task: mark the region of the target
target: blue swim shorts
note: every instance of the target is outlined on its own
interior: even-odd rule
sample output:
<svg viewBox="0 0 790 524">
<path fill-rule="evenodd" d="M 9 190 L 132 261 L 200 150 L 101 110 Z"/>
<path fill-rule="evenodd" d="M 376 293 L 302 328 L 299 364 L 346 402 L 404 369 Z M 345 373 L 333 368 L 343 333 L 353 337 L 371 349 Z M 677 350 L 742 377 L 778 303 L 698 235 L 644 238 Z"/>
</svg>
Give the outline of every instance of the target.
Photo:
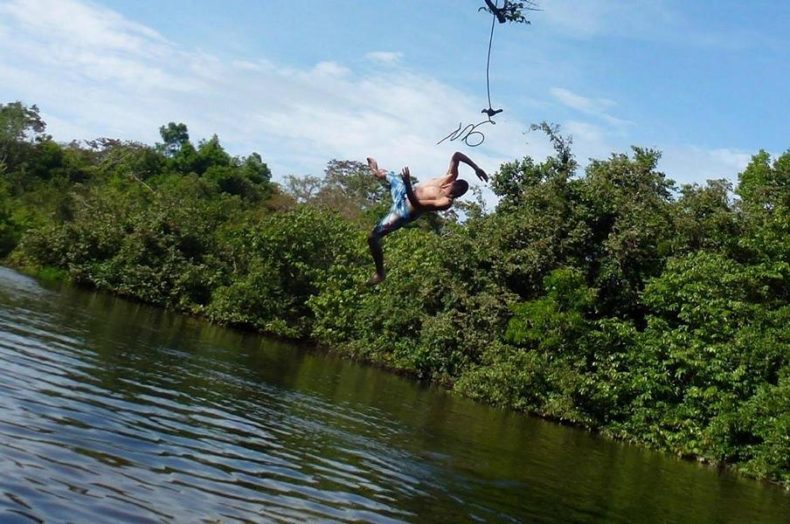
<svg viewBox="0 0 790 524">
<path fill-rule="evenodd" d="M 391 170 L 387 175 L 387 180 L 390 185 L 390 189 L 393 202 L 388 214 L 375 226 L 373 233 L 379 236 L 383 236 L 393 231 L 418 218 L 422 214 L 414 209 L 408 199 L 406 191 L 406 187 L 401 177 Z"/>
</svg>

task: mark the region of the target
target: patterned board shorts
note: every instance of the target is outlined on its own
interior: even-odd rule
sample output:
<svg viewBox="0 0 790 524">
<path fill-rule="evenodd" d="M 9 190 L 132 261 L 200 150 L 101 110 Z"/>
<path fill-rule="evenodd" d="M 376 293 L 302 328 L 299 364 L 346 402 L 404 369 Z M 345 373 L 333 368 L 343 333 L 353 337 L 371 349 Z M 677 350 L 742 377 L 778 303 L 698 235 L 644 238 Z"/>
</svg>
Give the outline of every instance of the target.
<svg viewBox="0 0 790 524">
<path fill-rule="evenodd" d="M 387 180 L 390 185 L 390 189 L 393 202 L 389 212 L 376 226 L 373 232 L 378 236 L 383 236 L 393 231 L 418 218 L 421 213 L 413 208 L 406 193 L 406 187 L 401 177 L 391 170 L 387 175 Z"/>
</svg>

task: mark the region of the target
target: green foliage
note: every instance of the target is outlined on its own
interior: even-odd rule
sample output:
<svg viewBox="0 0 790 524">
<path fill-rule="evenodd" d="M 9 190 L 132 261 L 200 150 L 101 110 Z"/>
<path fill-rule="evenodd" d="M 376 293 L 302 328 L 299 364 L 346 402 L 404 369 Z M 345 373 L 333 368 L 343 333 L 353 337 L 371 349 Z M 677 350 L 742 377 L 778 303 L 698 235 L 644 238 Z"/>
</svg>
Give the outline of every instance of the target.
<svg viewBox="0 0 790 524">
<path fill-rule="evenodd" d="M 679 188 L 656 168 L 660 153 L 640 148 L 593 162 L 579 175 L 569 139 L 548 123 L 533 127 L 546 133 L 555 153 L 541 162 L 528 157 L 503 164 L 491 181 L 500 205 L 490 214 L 479 201 L 468 206 L 464 223 L 450 216 L 427 218 L 384 238 L 387 279 L 375 288 L 364 285 L 373 270 L 365 238 L 371 227 L 390 206 L 388 191 L 361 162 L 331 160 L 323 177 L 289 177 L 283 189 L 272 183 L 270 170 L 259 154 L 232 158 L 214 136 L 193 146 L 186 125 L 171 123 L 160 128 L 163 143 L 153 146 L 104 138 L 80 144 L 59 145 L 46 136 L 37 108 L 15 103 L 0 107 L 0 257 L 42 275 L 62 278 L 237 326 L 293 338 L 308 338 L 342 353 L 447 386 L 475 399 L 568 422 L 681 455 L 733 466 L 745 473 L 790 484 L 790 304 L 790 183 L 790 151 L 773 160 L 761 151 L 741 175 L 734 199 L 725 180 Z"/>
<path fill-rule="evenodd" d="M 790 412 L 790 367 L 785 366 L 777 384 L 768 383 L 761 385 L 751 397 L 732 411 L 726 411 L 714 418 L 708 431 L 707 436 L 712 455 L 723 461 L 736 464 L 738 469 L 747 473 L 761 477 L 773 478 L 786 485 L 790 484 Z"/>
<path fill-rule="evenodd" d="M 737 241 L 741 235 L 740 224 L 729 196 L 733 186 L 725 180 L 709 180 L 706 186 L 702 187 L 695 184 L 681 186 L 680 197 L 673 205 L 675 228 L 678 234 L 674 240 L 675 250 L 683 252 L 706 251 L 731 254 L 738 254 Z"/>
<path fill-rule="evenodd" d="M 10 253 L 17 243 L 21 233 L 14 221 L 12 215 L 13 202 L 9 194 L 6 183 L 0 179 L 0 257 L 5 257 Z"/>
<path fill-rule="evenodd" d="M 755 258 L 763 260 L 790 260 L 790 151 L 788 151 L 772 162 L 767 153 L 761 152 L 753 157 L 752 162 L 740 176 L 740 182 L 736 192 L 741 198 L 741 204 L 746 232 L 739 238 L 739 245 Z"/>
<path fill-rule="evenodd" d="M 28 107 L 18 101 L 6 104 L 0 104 L 0 144 L 7 146 L 24 142 L 35 142 L 39 140 L 48 138 L 44 133 L 46 129 L 46 123 L 41 119 L 38 107 L 35 105 Z"/>
<path fill-rule="evenodd" d="M 646 280 L 661 273 L 667 255 L 671 254 L 671 243 L 674 237 L 672 225 L 671 196 L 673 182 L 655 169 L 660 156 L 656 151 L 634 148 L 632 159 L 624 155 L 613 155 L 606 161 L 592 161 L 588 167 L 583 190 L 582 216 L 586 216 L 592 227 L 588 237 L 598 248 L 583 250 L 595 271 L 593 283 L 599 290 L 599 308 L 604 315 L 632 318 L 641 323 L 643 312 L 638 296 Z"/>
<path fill-rule="evenodd" d="M 336 271 L 335 266 L 345 260 L 355 243 L 361 243 L 361 238 L 353 232 L 345 222 L 335 215 L 304 206 L 293 211 L 271 215 L 261 220 L 253 220 L 223 233 L 227 239 L 223 251 L 226 257 L 225 264 L 233 268 L 214 291 L 211 303 L 207 310 L 209 317 L 219 321 L 248 326 L 291 337 L 305 337 L 311 332 L 312 312 L 307 305 L 308 301 L 327 280 L 327 276 Z"/>
<path fill-rule="evenodd" d="M 241 175 L 252 183 L 260 186 L 269 184 L 271 181 L 271 172 L 269 168 L 263 161 L 261 156 L 257 153 L 254 152 L 246 158 L 243 158 L 237 162 L 241 171 Z"/>
<path fill-rule="evenodd" d="M 387 238 L 385 245 L 388 273 L 386 282 L 372 290 L 359 286 L 373 272 L 366 252 L 354 253 L 349 262 L 363 260 L 365 269 L 346 265 L 337 268 L 310 304 L 316 313 L 315 336 L 340 348 L 351 355 L 380 362 L 391 367 L 409 371 L 420 377 L 451 384 L 462 371 L 479 360 L 482 349 L 496 340 L 505 323 L 513 295 L 495 284 L 487 273 L 489 260 L 473 229 L 452 228 L 441 236 L 414 227 Z"/>
<path fill-rule="evenodd" d="M 389 205 L 384 201 L 388 191 L 385 185 L 371 175 L 367 164 L 356 161 L 331 160 L 327 165 L 323 178 L 312 176 L 298 177 L 290 175 L 287 179 L 287 190 L 297 201 L 335 212 L 350 220 L 371 222 L 384 213 Z"/>
<path fill-rule="evenodd" d="M 496 346 L 486 354 L 487 363 L 460 379 L 461 389 L 481 394 L 475 382 L 482 377 L 487 392 L 494 397 L 511 398 L 516 391 L 529 393 L 522 399 L 512 399 L 512 403 L 546 416 L 597 427 L 625 416 L 623 402 L 628 396 L 628 378 L 626 354 L 633 349 L 634 330 L 632 326 L 612 319 L 592 320 L 596 296 L 595 290 L 587 287 L 584 277 L 578 270 L 562 268 L 552 272 L 544 281 L 545 297 L 515 305 L 504 337 L 512 346 Z M 538 385 L 541 391 L 532 391 Z M 519 362 L 527 368 L 522 370 Z"/>
<path fill-rule="evenodd" d="M 496 15 L 499 23 L 509 22 L 530 24 L 523 12 L 533 10 L 538 10 L 537 3 L 528 0 L 524 1 L 505 0 L 502 6 L 497 7 L 498 2 L 491 0 L 485 0 L 485 6 L 478 9 Z"/>
<path fill-rule="evenodd" d="M 546 355 L 533 351 L 527 351 L 499 343 L 487 348 L 482 356 L 480 365 L 473 368 L 462 375 L 456 384 L 456 390 L 472 398 L 500 406 L 545 414 L 543 409 L 547 402 L 549 379 L 547 372 L 549 361 Z"/>
<path fill-rule="evenodd" d="M 670 262 L 663 276 L 650 282 L 645 291 L 644 302 L 651 312 L 646 330 L 640 336 L 643 351 L 640 366 L 656 368 L 655 377 L 662 394 L 639 398 L 633 424 L 657 426 L 652 436 L 657 444 L 681 454 L 692 454 L 714 460 L 731 460 L 735 450 L 723 445 L 722 436 L 726 426 L 739 434 L 727 436 L 728 440 L 756 443 L 757 436 L 723 423 L 737 416 L 761 389 L 776 384 L 781 373 L 786 373 L 790 354 L 789 308 L 786 301 L 777 299 L 771 289 L 777 280 L 786 282 L 790 276 L 790 266 L 786 263 L 776 267 L 746 266 L 714 254 L 696 253 Z"/>
<path fill-rule="evenodd" d="M 741 197 L 744 208 L 769 212 L 780 207 L 787 208 L 790 204 L 790 150 L 771 163 L 769 154 L 762 151 L 753 157 L 751 162 L 739 177 L 740 182 L 736 193 Z"/>
<path fill-rule="evenodd" d="M 553 271 L 544 281 L 545 297 L 514 306 L 514 316 L 510 319 L 505 336 L 505 340 L 518 345 L 533 346 L 542 350 L 571 351 L 577 345 L 579 336 L 583 335 L 588 329 L 585 313 L 594 305 L 595 291 L 586 287 L 584 276 L 577 270 L 563 268 Z"/>
<path fill-rule="evenodd" d="M 156 145 L 157 149 L 167 157 L 172 158 L 176 156 L 189 142 L 189 136 L 187 126 L 182 123 L 177 124 L 172 121 L 165 126 L 160 126 L 160 135 L 164 143 Z"/>
<path fill-rule="evenodd" d="M 83 157 L 82 163 L 90 173 L 97 181 L 105 182 L 109 179 L 127 179 L 142 182 L 164 171 L 166 159 L 154 148 L 137 142 L 126 142 L 114 139 L 100 138 L 86 143 L 89 149 L 80 149 L 78 144 L 73 144 L 73 150 Z"/>
<path fill-rule="evenodd" d="M 526 299 L 542 295 L 542 279 L 552 270 L 564 265 L 576 267 L 598 291 L 597 309 L 601 315 L 626 317 L 641 322 L 644 314 L 638 296 L 646 279 L 659 274 L 676 238 L 672 218 L 671 181 L 655 170 L 659 156 L 657 152 L 634 148 L 633 157 L 614 155 L 606 161 L 591 161 L 584 178 L 574 178 L 576 165 L 569 150 L 570 141 L 557 135 L 556 128 L 544 124 L 538 127 L 548 133 L 557 154 L 538 164 L 529 158 L 504 165 L 492 180 L 492 188 L 502 198 L 497 212 L 492 218 L 492 251 L 499 253 L 496 270 L 501 273 L 510 288 Z"/>
</svg>

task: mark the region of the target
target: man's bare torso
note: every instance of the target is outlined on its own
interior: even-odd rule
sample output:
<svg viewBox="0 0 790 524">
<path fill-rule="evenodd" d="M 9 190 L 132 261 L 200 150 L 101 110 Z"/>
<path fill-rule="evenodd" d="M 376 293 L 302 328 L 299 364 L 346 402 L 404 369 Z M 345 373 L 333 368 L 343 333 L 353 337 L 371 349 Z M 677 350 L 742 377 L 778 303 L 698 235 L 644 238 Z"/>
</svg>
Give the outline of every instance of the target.
<svg viewBox="0 0 790 524">
<path fill-rule="evenodd" d="M 454 200 L 447 195 L 447 187 L 451 184 L 445 184 L 446 177 L 441 177 L 428 180 L 417 185 L 414 189 L 414 193 L 421 205 L 427 209 L 444 209 L 450 206 Z"/>
</svg>

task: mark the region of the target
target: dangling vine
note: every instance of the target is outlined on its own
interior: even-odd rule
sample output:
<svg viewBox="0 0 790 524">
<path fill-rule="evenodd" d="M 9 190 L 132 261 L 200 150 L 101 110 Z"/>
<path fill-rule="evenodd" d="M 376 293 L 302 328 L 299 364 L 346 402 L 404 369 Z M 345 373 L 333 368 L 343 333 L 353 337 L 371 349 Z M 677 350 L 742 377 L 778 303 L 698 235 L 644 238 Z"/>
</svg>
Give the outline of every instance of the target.
<svg viewBox="0 0 790 524">
<path fill-rule="evenodd" d="M 498 8 L 498 1 L 485 0 L 486 6 L 479 9 L 492 13 L 492 20 L 488 46 L 486 69 L 486 84 L 488 107 L 480 111 L 488 118 L 475 124 L 468 124 L 464 127 L 462 122 L 459 122 L 458 127 L 436 144 L 438 145 L 447 140 L 454 141 L 459 139 L 470 147 L 477 147 L 485 141 L 485 134 L 477 129 L 480 125 L 489 124 L 497 124 L 491 118 L 504 110 L 500 109 L 493 109 L 491 101 L 490 76 L 490 68 L 494 29 L 498 20 L 499 23 L 512 22 L 530 24 L 523 14 L 523 10 L 537 10 L 536 5 L 530 1 L 514 1 L 505 0 L 502 8 Z M 472 143 L 469 142 L 470 137 L 474 137 Z"/>
</svg>

